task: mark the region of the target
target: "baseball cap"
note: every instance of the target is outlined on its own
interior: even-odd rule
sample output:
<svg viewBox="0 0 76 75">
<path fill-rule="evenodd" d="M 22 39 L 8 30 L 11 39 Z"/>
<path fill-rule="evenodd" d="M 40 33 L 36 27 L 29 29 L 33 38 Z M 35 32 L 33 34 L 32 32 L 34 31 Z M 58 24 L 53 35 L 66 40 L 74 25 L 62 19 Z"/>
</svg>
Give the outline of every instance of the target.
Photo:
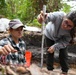
<svg viewBox="0 0 76 75">
<path fill-rule="evenodd" d="M 19 27 L 24 27 L 23 23 L 18 19 L 14 19 L 10 21 L 9 24 L 9 28 L 16 29 Z"/>
</svg>

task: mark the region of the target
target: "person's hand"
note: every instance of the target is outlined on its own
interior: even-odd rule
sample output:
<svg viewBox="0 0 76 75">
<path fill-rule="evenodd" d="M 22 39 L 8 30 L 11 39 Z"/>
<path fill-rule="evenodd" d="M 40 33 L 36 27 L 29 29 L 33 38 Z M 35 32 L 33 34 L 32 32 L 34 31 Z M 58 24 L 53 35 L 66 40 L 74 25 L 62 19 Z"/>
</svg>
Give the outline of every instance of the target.
<svg viewBox="0 0 76 75">
<path fill-rule="evenodd" d="M 5 45 L 1 48 L 0 49 L 0 55 L 8 55 L 10 52 L 13 53 L 18 51 L 16 50 L 10 45 Z"/>
<path fill-rule="evenodd" d="M 47 15 L 47 13 L 44 14 L 43 11 L 41 11 L 37 18 L 38 22 L 42 24 L 43 20 L 44 22 Z"/>
<path fill-rule="evenodd" d="M 49 53 L 53 53 L 54 51 L 54 47 L 52 45 L 48 50 Z"/>
</svg>

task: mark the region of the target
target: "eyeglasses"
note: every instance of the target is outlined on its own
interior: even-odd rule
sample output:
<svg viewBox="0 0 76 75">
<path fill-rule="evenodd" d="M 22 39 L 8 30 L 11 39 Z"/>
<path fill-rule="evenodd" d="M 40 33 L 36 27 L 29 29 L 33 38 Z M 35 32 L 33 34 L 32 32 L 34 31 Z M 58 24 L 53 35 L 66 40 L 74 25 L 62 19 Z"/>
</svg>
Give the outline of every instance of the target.
<svg viewBox="0 0 76 75">
<path fill-rule="evenodd" d="M 69 24 L 69 23 L 66 19 L 64 22 L 67 27 L 72 28 L 73 28 L 73 25 Z"/>
</svg>

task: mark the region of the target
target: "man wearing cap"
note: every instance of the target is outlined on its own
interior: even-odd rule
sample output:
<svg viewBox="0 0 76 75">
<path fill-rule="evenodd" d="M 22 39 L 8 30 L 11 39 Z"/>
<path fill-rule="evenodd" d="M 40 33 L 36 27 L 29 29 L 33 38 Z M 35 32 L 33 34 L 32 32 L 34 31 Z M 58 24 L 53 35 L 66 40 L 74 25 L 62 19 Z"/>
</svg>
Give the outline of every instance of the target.
<svg viewBox="0 0 76 75">
<path fill-rule="evenodd" d="M 26 48 L 26 46 L 25 42 L 21 39 L 23 32 L 23 28 L 24 26 L 22 22 L 18 19 L 14 19 L 10 21 L 9 24 L 9 36 L 5 38 L 0 41 L 0 54 L 1 56 L 6 55 L 6 62 L 12 64 L 23 64 L 21 65 L 25 64 L 25 60 L 24 56 Z"/>
</svg>

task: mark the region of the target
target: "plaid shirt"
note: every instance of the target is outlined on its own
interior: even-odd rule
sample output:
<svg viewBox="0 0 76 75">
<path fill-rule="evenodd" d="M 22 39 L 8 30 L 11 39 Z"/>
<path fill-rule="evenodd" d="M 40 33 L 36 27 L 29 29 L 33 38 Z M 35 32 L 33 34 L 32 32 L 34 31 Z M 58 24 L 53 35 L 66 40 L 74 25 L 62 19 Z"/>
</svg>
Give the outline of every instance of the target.
<svg viewBox="0 0 76 75">
<path fill-rule="evenodd" d="M 19 64 L 23 65 L 26 61 L 25 60 L 24 53 L 25 55 L 26 46 L 25 42 L 21 39 L 19 39 L 19 41 L 18 45 L 12 40 L 12 36 L 11 35 L 9 36 L 8 37 L 1 40 L 0 43 L 0 47 L 2 47 L 7 44 L 11 44 L 14 49 L 18 50 L 18 52 L 14 53 L 8 53 L 10 54 L 6 56 L 6 62 L 12 64 Z"/>
</svg>

